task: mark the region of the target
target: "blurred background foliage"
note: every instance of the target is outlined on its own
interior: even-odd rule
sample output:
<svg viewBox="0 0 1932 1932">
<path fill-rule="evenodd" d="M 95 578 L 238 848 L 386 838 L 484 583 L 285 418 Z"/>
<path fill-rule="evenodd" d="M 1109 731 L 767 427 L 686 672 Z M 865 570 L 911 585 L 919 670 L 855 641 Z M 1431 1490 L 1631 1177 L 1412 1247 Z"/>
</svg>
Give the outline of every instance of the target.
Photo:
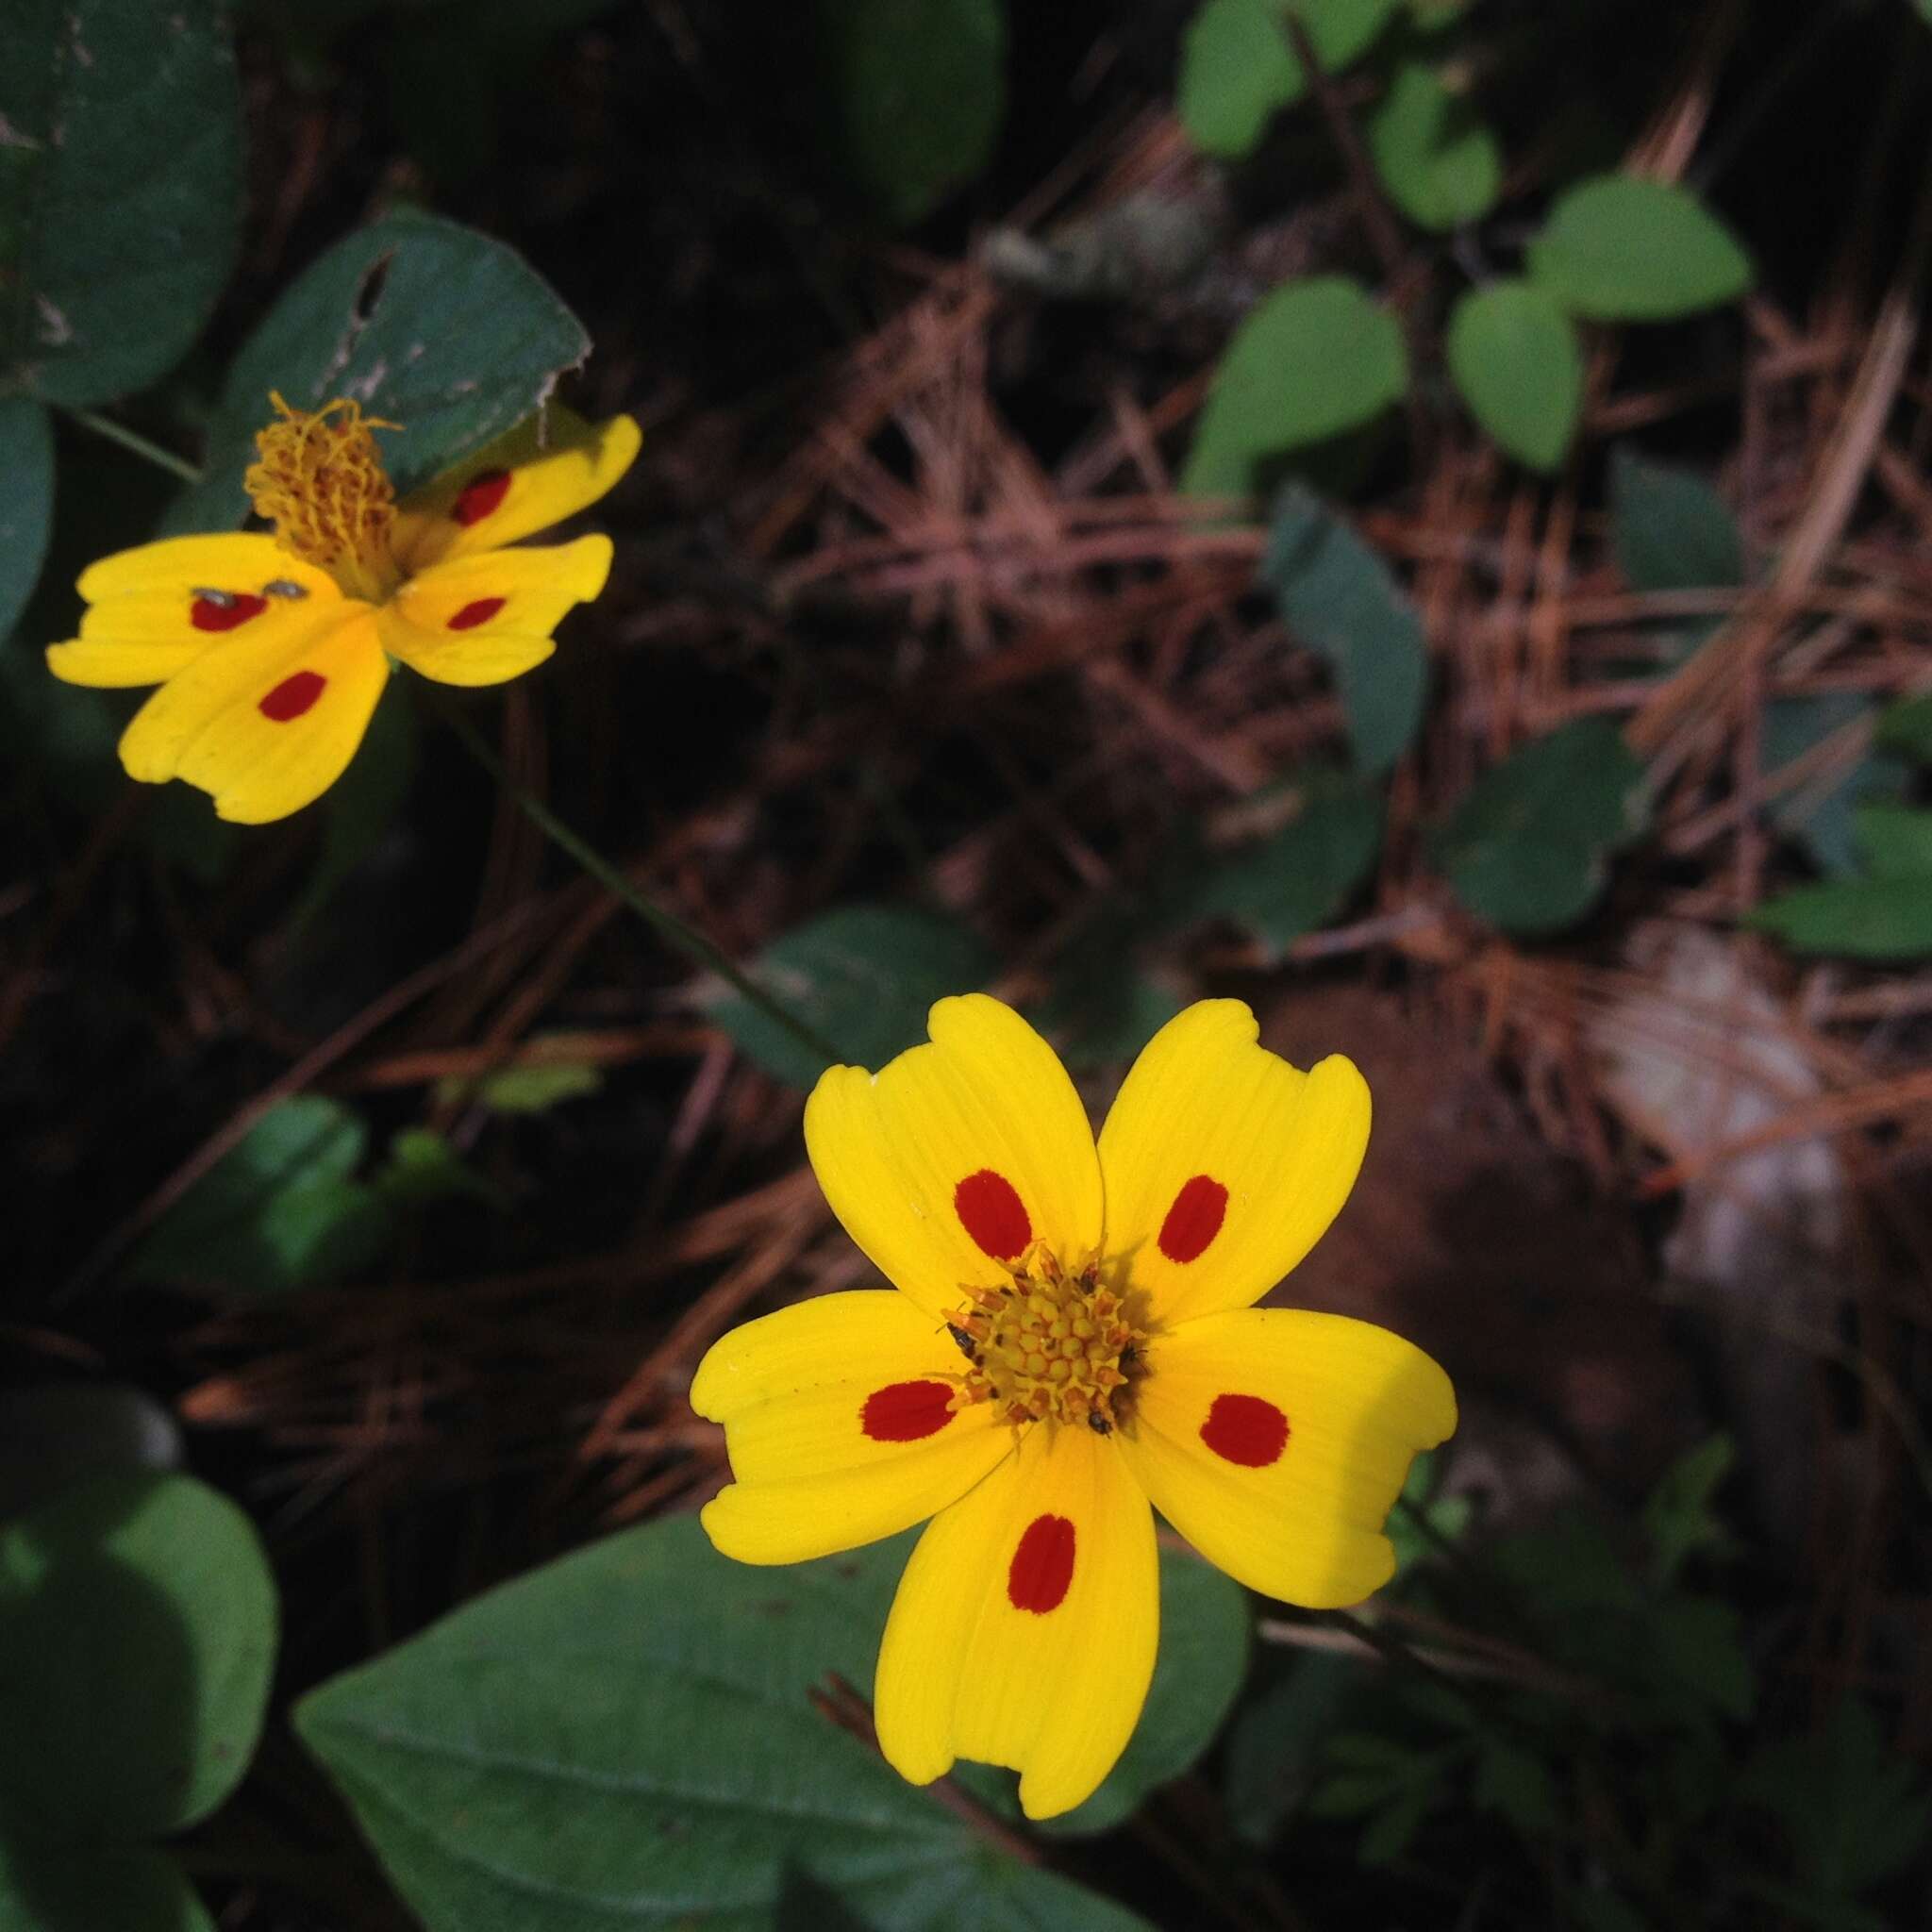
<svg viewBox="0 0 1932 1932">
<path fill-rule="evenodd" d="M 718 0 L 0 0 L 1 1123 L 10 1180 L 0 1460 L 0 1920 L 37 1932 L 601 1926 L 1875 1927 L 1924 1924 L 1931 1835 L 1925 1157 L 1932 1123 L 1931 25 L 1922 0 L 830 0 L 751 16 Z M 1189 998 L 1238 993 L 1291 1058 L 1349 1052 L 1376 1092 L 1377 1134 L 1354 1203 L 1282 1298 L 1379 1319 L 1429 1346 L 1457 1379 L 1465 1421 L 1396 1511 L 1402 1574 L 1361 1621 L 1293 1614 L 1166 1549 L 1161 1673 L 1127 1757 L 1080 1813 L 1026 1830 L 1006 1775 L 963 1769 L 941 1804 L 880 1766 L 863 1707 L 899 1545 L 772 1574 L 716 1559 L 690 1514 L 725 1475 L 721 1438 L 684 1399 L 707 1343 L 744 1315 L 866 1277 L 802 1164 L 798 1106 L 822 1061 L 743 994 L 688 966 L 549 844 L 518 798 L 541 800 L 850 1059 L 875 1066 L 921 1036 L 931 999 L 988 986 L 1035 1015 L 1102 1109 L 1131 1054 Z M 232 527 L 264 392 L 350 393 L 396 421 L 406 483 L 520 418 L 556 385 L 581 411 L 638 414 L 646 454 L 593 520 L 618 539 L 614 579 L 539 678 L 456 702 L 498 748 L 505 786 L 396 693 L 341 783 L 307 814 L 258 833 L 219 824 L 198 792 L 130 787 L 112 752 L 131 698 L 55 685 L 39 652 L 75 626 L 79 569 L 159 531 Z"/>
</svg>

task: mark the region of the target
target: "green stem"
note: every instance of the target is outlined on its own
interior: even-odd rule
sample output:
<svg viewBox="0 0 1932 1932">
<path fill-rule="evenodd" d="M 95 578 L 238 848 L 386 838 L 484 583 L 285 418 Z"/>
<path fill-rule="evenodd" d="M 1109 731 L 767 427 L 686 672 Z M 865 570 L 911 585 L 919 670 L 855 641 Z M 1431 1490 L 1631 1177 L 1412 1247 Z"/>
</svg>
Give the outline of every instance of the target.
<svg viewBox="0 0 1932 1932">
<path fill-rule="evenodd" d="M 750 977 L 701 932 L 645 896 L 625 875 L 553 813 L 546 805 L 510 775 L 471 720 L 457 708 L 425 691 L 425 695 L 471 753 L 511 796 L 531 822 L 688 960 L 716 974 L 827 1066 L 844 1058 L 832 1044 Z"/>
<path fill-rule="evenodd" d="M 115 442 L 190 485 L 199 484 L 203 475 L 201 469 L 171 451 L 110 418 L 87 408 L 68 408 L 65 412 L 72 420 L 105 439 Z"/>
</svg>

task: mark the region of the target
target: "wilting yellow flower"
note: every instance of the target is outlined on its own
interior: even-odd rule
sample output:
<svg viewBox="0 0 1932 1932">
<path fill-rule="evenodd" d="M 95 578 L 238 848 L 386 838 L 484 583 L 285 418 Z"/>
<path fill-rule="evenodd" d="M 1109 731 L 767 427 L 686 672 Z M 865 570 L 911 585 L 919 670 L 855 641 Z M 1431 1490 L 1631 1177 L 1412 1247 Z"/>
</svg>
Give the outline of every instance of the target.
<svg viewBox="0 0 1932 1932">
<path fill-rule="evenodd" d="M 142 545 L 94 563 L 77 582 L 88 608 L 77 639 L 49 647 L 48 667 L 67 682 L 96 687 L 160 686 L 123 734 L 119 752 L 130 775 L 150 783 L 178 777 L 212 794 L 219 817 L 252 824 L 278 819 L 312 801 L 342 773 L 359 743 L 396 659 L 439 683 L 474 687 L 508 680 L 539 664 L 555 650 L 551 634 L 569 608 L 600 592 L 611 564 L 610 540 L 596 534 L 556 547 L 503 548 L 572 514 L 608 492 L 634 460 L 641 433 L 628 416 L 594 427 L 558 407 L 530 419 L 397 504 L 372 430 L 397 426 L 363 417 L 357 403 L 341 399 L 311 414 L 275 398 L 280 419 L 257 436 L 259 457 L 244 479 L 256 510 L 275 531 L 181 537 Z"/>
<path fill-rule="evenodd" d="M 1447 1438 L 1457 1419 L 1450 1382 L 1430 1357 L 1383 1328 L 1336 1315 L 1251 1307 L 1313 1246 L 1349 1193 L 1366 1148 L 1371 1102 L 1361 1074 L 1340 1056 L 1303 1073 L 1259 1046 L 1253 1014 L 1230 999 L 1195 1004 L 1163 1028 L 1131 1069 L 1096 1144 L 1077 1093 L 1051 1049 L 1018 1014 L 977 994 L 935 1005 L 929 1039 L 874 1075 L 850 1066 L 825 1072 L 805 1112 L 808 1152 L 832 1209 L 894 1290 L 830 1293 L 753 1322 L 718 1341 L 700 1366 L 691 1394 L 697 1412 L 724 1424 L 735 1481 L 706 1507 L 702 1522 L 721 1552 L 750 1563 L 792 1562 L 858 1546 L 932 1516 L 898 1587 L 877 1664 L 874 1716 L 883 1754 L 912 1783 L 929 1782 L 963 1757 L 1015 1768 L 1026 1814 L 1048 1818 L 1082 1803 L 1113 1767 L 1137 1724 L 1156 1661 L 1159 1593 L 1151 1503 L 1207 1557 L 1254 1590 L 1311 1607 L 1354 1604 L 1388 1581 L 1395 1561 L 1383 1526 L 1415 1454 Z"/>
</svg>

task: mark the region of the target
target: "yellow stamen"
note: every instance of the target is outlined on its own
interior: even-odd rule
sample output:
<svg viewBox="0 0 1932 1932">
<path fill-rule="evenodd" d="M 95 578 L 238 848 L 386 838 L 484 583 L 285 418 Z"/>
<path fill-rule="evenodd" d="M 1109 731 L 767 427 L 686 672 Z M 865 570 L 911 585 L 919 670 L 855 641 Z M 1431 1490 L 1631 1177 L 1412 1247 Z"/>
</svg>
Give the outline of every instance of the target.
<svg viewBox="0 0 1932 1932">
<path fill-rule="evenodd" d="M 243 482 L 258 514 L 274 524 L 276 542 L 291 554 L 329 572 L 348 595 L 381 602 L 393 591 L 402 576 L 391 550 L 395 497 L 372 430 L 401 425 L 362 415 L 358 403 L 342 397 L 311 413 L 291 408 L 277 392 L 269 398 L 282 418 L 257 434 L 258 459 L 248 469 Z"/>
<path fill-rule="evenodd" d="M 967 1302 L 945 1317 L 956 1335 L 970 1338 L 969 1363 L 955 1407 L 992 1401 L 1015 1426 L 1049 1417 L 1108 1434 L 1124 1417 L 1133 1364 L 1146 1335 L 1127 1315 L 1119 1293 L 1101 1286 L 1094 1263 L 1069 1273 L 1043 1242 L 1036 1241 L 1010 1267 L 1011 1279 L 997 1288 L 967 1287 Z"/>
</svg>

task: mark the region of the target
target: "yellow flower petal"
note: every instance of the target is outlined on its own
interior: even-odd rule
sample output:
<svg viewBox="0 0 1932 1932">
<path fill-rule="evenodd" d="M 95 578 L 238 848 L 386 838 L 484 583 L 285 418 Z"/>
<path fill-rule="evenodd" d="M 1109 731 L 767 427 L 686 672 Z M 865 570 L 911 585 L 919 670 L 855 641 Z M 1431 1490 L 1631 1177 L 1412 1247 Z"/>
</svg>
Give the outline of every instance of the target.
<svg viewBox="0 0 1932 1932">
<path fill-rule="evenodd" d="M 908 1563 L 887 1624 L 877 1669 L 874 1713 L 881 1750 L 901 1775 L 919 1785 L 942 1775 L 958 1756 L 1017 1769 L 1023 1807 L 1035 1820 L 1068 1811 L 1091 1795 L 1117 1761 L 1138 1722 L 1153 1672 L 1158 1631 L 1158 1578 L 1151 1513 L 1113 1443 L 1084 1429 L 1042 1423 L 1026 1430 L 1016 1454 L 930 1524 Z"/>
<path fill-rule="evenodd" d="M 285 553 L 267 534 L 232 532 L 165 539 L 109 555 L 88 567 L 76 583 L 81 596 L 92 604 L 102 605 L 120 597 L 172 591 L 185 598 L 198 588 L 260 591 L 265 584 L 282 576 L 311 591 L 334 591 L 333 582 L 325 573 Z"/>
<path fill-rule="evenodd" d="M 962 1494 L 1013 1451 L 1012 1432 L 983 1404 L 954 1413 L 947 1408 L 964 1359 L 944 1328 L 892 1291 L 859 1291 L 821 1296 L 747 1324 L 721 1339 L 708 1353 L 693 1381 L 690 1401 L 698 1413 L 724 1424 L 735 1481 L 704 1508 L 701 1520 L 718 1549 L 740 1561 L 770 1564 L 808 1559 L 875 1541 L 925 1519 Z"/>
<path fill-rule="evenodd" d="M 377 615 L 384 647 L 423 675 L 450 685 L 477 686 L 507 681 L 543 661 L 555 649 L 550 634 L 571 607 L 597 596 L 608 576 L 613 548 L 608 536 L 591 535 L 566 545 L 482 552 L 434 565 L 404 584 Z"/>
<path fill-rule="evenodd" d="M 855 1241 L 888 1279 L 935 1316 L 960 1302 L 962 1284 L 1000 1285 L 1010 1278 L 1000 1263 L 1016 1257 L 1032 1239 L 1044 1239 L 1066 1265 L 1077 1268 L 1100 1240 L 1102 1186 L 1091 1133 L 1078 1095 L 1051 1048 L 1017 1013 L 986 994 L 941 999 L 929 1014 L 930 1043 L 908 1049 L 875 1075 L 857 1067 L 831 1068 L 819 1080 L 804 1114 L 808 1152 L 828 1202 Z"/>
<path fill-rule="evenodd" d="M 1254 1303 L 1298 1263 L 1338 1213 L 1358 1172 L 1368 1138 L 1371 1100 L 1355 1065 L 1336 1055 L 1305 1074 L 1259 1046 L 1254 1014 L 1238 1000 L 1212 1000 L 1192 1005 L 1166 1025 L 1138 1057 L 1099 1136 L 1099 1156 L 1106 1181 L 1108 1255 L 1129 1257 L 1132 1283 L 1148 1294 L 1150 1318 L 1167 1324 Z"/>
<path fill-rule="evenodd" d="M 255 643 L 271 635 L 289 637 L 311 628 L 322 606 L 341 607 L 341 592 L 328 575 L 290 557 L 264 535 L 232 534 L 170 539 L 116 554 L 91 566 L 77 585 L 89 604 L 77 638 L 48 648 L 49 670 L 65 681 L 108 689 L 161 683 L 205 652 L 243 636 Z"/>
<path fill-rule="evenodd" d="M 1158 1508 L 1206 1557 L 1252 1589 L 1311 1608 L 1358 1603 L 1389 1579 L 1395 1562 L 1383 1526 L 1415 1454 L 1445 1440 L 1457 1424 L 1454 1392 L 1441 1368 L 1415 1346 L 1382 1328 L 1345 1317 L 1300 1310 L 1243 1309 L 1190 1321 L 1148 1342 L 1132 1419 L 1116 1434 L 1122 1455 Z"/>
<path fill-rule="evenodd" d="M 239 636 L 199 655 L 149 698 L 121 738 L 121 757 L 131 776 L 148 783 L 178 777 L 212 794 L 219 817 L 243 823 L 261 823 L 286 816 L 313 800 L 338 777 L 353 757 L 389 675 L 389 664 L 377 639 L 373 612 L 365 605 L 318 600 L 306 626 Z"/>
<path fill-rule="evenodd" d="M 560 522 L 605 495 L 631 467 L 641 441 L 635 420 L 622 415 L 595 426 L 560 406 L 551 405 L 464 459 L 400 504 L 392 539 L 396 558 L 412 575 L 442 560 L 500 547 Z"/>
</svg>

